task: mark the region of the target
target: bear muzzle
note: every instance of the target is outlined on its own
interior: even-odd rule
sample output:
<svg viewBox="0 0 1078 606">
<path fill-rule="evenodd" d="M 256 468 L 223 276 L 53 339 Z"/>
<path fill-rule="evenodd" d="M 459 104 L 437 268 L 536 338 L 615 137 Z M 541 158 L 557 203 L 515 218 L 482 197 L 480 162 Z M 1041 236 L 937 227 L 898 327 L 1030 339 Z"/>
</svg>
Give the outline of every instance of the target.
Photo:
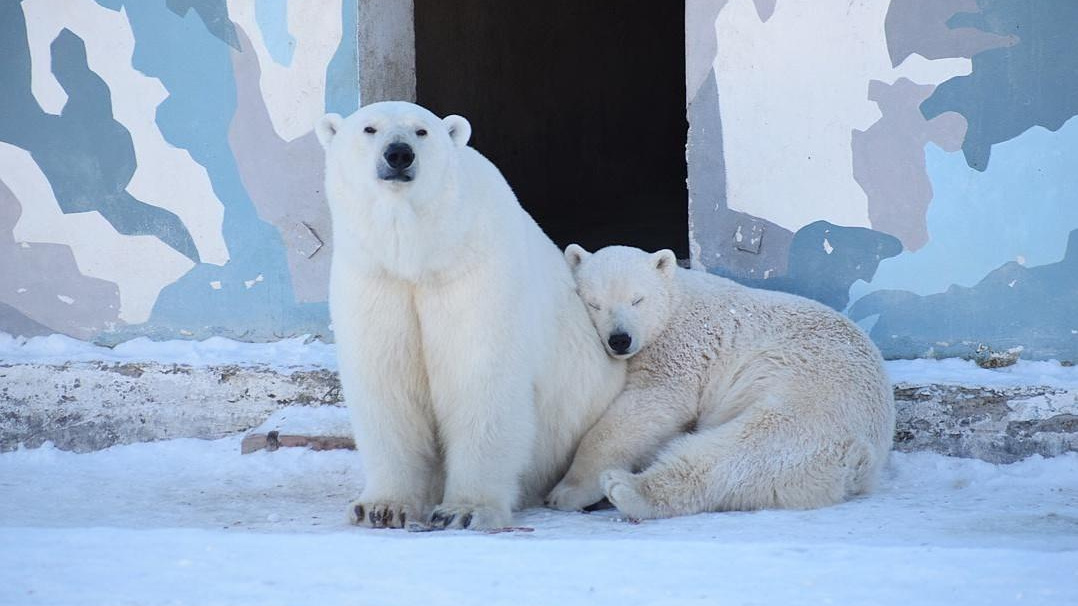
<svg viewBox="0 0 1078 606">
<path fill-rule="evenodd" d="M 378 177 L 386 181 L 409 182 L 413 180 L 415 175 L 414 163 L 415 159 L 415 154 L 411 146 L 405 143 L 395 142 L 387 146 L 382 157 L 383 162 L 378 165 Z"/>
<path fill-rule="evenodd" d="M 608 337 L 607 344 L 611 353 L 616 356 L 625 356 L 631 354 L 630 349 L 632 345 L 632 338 L 627 332 L 615 332 Z"/>
</svg>

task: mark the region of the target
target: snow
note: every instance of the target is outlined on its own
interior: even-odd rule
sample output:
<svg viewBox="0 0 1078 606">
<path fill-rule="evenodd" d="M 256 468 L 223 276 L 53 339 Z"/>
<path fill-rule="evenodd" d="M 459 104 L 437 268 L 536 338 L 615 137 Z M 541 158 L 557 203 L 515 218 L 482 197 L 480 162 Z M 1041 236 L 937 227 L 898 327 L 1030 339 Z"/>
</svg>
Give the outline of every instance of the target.
<svg viewBox="0 0 1078 606">
<path fill-rule="evenodd" d="M 261 366 L 276 368 L 323 368 L 336 369 L 335 346 L 304 336 L 267 343 L 248 343 L 215 336 L 202 341 L 185 340 L 153 341 L 147 338 L 135 338 L 110 348 L 89 343 L 58 334 L 28 338 L 14 337 L 0 331 L 0 363 L 62 364 L 68 362 L 149 362 L 198 366 L 224 365 Z M 1038 385 L 1066 388 L 1078 388 L 1078 366 L 1064 367 L 1057 361 L 1039 361 L 1019 360 L 1015 365 L 998 369 L 982 369 L 969 359 L 936 359 L 893 360 L 885 363 L 893 382 L 919 384 L 929 383 L 993 387 L 1011 387 Z"/>
<path fill-rule="evenodd" d="M 253 343 L 237 341 L 221 337 L 211 337 L 203 341 L 183 340 L 155 341 L 142 337 L 123 342 L 111 348 L 97 345 L 58 334 L 28 338 L 16 337 L 0 332 L 0 363 L 43 364 L 61 364 L 69 362 L 106 362 L 110 363 L 151 362 L 162 364 L 184 364 L 194 366 L 226 365 L 261 366 L 276 368 L 336 368 L 335 350 L 333 345 L 303 336 L 266 343 Z"/>
<path fill-rule="evenodd" d="M 214 441 L 178 440 L 120 446 L 84 455 L 48 447 L 0 453 L 0 605 L 195 604 L 529 605 L 774 604 L 1078 604 L 1078 454 L 999 465 L 926 453 L 894 454 L 876 493 L 821 510 L 710 514 L 632 524 L 611 510 L 582 515 L 535 508 L 517 514 L 514 524 L 535 530 L 488 534 L 460 531 L 421 533 L 355 528 L 345 521 L 346 506 L 362 485 L 361 463 L 356 452 L 289 448 L 240 456 L 240 435 Z M 27 339 L 0 335 L 0 362 L 60 364 L 70 361 L 334 368 L 333 346 L 300 338 L 265 345 L 222 340 L 155 342 L 140 338 L 108 349 L 57 335 Z M 1031 385 L 1078 387 L 1078 368 L 1025 360 L 1005 369 L 987 370 L 962 360 L 888 361 L 887 368 L 894 382 L 1004 387 Z M 281 410 L 262 427 L 315 432 L 347 422 L 345 410 L 323 407 Z"/>
<path fill-rule="evenodd" d="M 351 528 L 343 517 L 347 504 L 362 483 L 359 456 L 353 451 L 313 451 L 291 448 L 239 456 L 239 436 L 215 441 L 179 440 L 116 447 L 89 454 L 76 454 L 49 447 L 0 454 L 0 604 L 421 604 L 429 606 L 471 604 L 941 604 L 1078 603 L 1078 454 L 1000 465 L 923 453 L 895 454 L 878 491 L 869 496 L 821 510 L 710 514 L 632 524 L 611 510 L 582 515 L 535 508 L 518 514 L 515 523 L 535 530 L 491 535 L 466 531 L 419 533 Z"/>
<path fill-rule="evenodd" d="M 972 361 L 955 358 L 937 359 L 892 360 L 885 363 L 892 382 L 922 385 L 933 383 L 939 384 L 990 387 L 997 388 L 1029 386 L 1033 385 L 1066 388 L 1078 388 L 1078 366 L 1063 366 L 1056 360 L 1044 361 L 1019 360 L 1014 365 L 996 369 L 982 369 Z"/>
</svg>

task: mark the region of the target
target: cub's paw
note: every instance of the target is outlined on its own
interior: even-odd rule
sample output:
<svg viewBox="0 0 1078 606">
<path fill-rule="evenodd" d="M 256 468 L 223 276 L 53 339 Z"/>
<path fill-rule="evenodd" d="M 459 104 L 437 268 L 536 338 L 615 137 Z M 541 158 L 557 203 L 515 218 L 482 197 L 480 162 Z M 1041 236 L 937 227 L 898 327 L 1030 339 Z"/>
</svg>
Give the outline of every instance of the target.
<svg viewBox="0 0 1078 606">
<path fill-rule="evenodd" d="M 604 498 L 597 485 L 589 488 L 579 484 L 567 482 L 563 480 L 545 497 L 544 502 L 547 507 L 564 511 L 580 511 Z"/>
<path fill-rule="evenodd" d="M 653 517 L 652 508 L 646 498 L 640 494 L 638 487 L 639 483 L 638 476 L 624 470 L 608 470 L 600 473 L 599 482 L 603 491 L 609 501 L 620 511 L 631 518 L 640 519 Z"/>
<path fill-rule="evenodd" d="M 417 511 L 414 507 L 399 502 L 373 501 L 358 500 L 352 503 L 349 508 L 349 518 L 352 524 L 372 528 L 403 528 L 411 521 L 418 521 L 420 517 Z"/>
<path fill-rule="evenodd" d="M 446 503 L 438 506 L 434 509 L 429 522 L 430 528 L 435 530 L 450 529 L 489 530 L 507 527 L 511 522 L 511 512 L 506 509 L 478 505 L 452 504 Z"/>
</svg>

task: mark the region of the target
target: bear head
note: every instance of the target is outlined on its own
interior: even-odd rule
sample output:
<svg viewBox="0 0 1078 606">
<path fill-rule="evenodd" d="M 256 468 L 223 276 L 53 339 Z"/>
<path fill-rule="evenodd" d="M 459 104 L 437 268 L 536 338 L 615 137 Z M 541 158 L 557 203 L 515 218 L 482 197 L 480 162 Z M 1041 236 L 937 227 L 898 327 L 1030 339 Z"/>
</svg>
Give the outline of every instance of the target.
<svg viewBox="0 0 1078 606">
<path fill-rule="evenodd" d="M 578 293 L 586 305 L 590 317 L 609 355 L 619 359 L 626 359 L 636 354 L 664 330 L 672 310 L 675 286 L 676 257 L 670 249 L 649 253 L 637 248 L 621 246 L 612 246 L 590 253 L 578 245 L 572 244 L 565 249 L 565 256 L 576 282 Z"/>
<path fill-rule="evenodd" d="M 411 103 L 390 101 L 375 103 L 363 107 L 346 118 L 330 113 L 319 120 L 314 131 L 326 152 L 327 185 L 349 192 L 362 192 L 367 195 L 390 194 L 416 199 L 435 197 L 446 184 L 446 172 L 456 163 L 456 148 L 467 146 L 472 127 L 464 117 L 453 115 L 440 119 L 427 109 Z M 331 191 L 330 204 L 335 202 Z"/>
</svg>

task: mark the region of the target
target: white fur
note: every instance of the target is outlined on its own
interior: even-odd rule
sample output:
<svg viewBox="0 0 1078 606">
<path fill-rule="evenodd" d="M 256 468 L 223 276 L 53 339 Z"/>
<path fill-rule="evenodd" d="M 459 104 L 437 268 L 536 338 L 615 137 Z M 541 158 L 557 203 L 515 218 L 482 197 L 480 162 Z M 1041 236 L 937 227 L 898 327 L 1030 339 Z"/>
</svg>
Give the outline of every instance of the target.
<svg viewBox="0 0 1078 606">
<path fill-rule="evenodd" d="M 576 510 L 605 496 L 623 512 L 635 518 L 667 517 L 707 511 L 821 507 L 870 490 L 891 449 L 894 429 L 893 395 L 878 350 L 861 330 L 839 313 L 808 299 L 781 293 L 747 288 L 717 276 L 673 267 L 670 251 L 651 254 L 629 247 L 608 247 L 591 255 L 574 244 L 565 253 L 602 342 L 615 330 L 632 337 L 627 387 L 582 442 L 568 474 L 547 499 L 552 506 Z"/>
<path fill-rule="evenodd" d="M 410 521 L 432 520 L 435 526 L 489 528 L 509 524 L 513 507 L 536 503 L 563 474 L 582 435 L 595 422 L 624 384 L 624 365 L 610 359 L 594 338 L 594 331 L 561 254 L 520 205 L 497 168 L 466 144 L 472 129 L 463 117 L 440 118 L 414 104 L 393 102 L 368 105 L 346 119 L 328 114 L 315 129 L 326 150 L 326 188 L 333 219 L 334 252 L 330 288 L 330 303 L 345 398 L 351 410 L 357 445 L 364 461 L 367 483 L 351 511 L 353 523 L 397 528 Z M 407 183 L 379 179 L 378 170 L 387 145 L 397 142 L 413 146 L 415 179 Z"/>
</svg>

